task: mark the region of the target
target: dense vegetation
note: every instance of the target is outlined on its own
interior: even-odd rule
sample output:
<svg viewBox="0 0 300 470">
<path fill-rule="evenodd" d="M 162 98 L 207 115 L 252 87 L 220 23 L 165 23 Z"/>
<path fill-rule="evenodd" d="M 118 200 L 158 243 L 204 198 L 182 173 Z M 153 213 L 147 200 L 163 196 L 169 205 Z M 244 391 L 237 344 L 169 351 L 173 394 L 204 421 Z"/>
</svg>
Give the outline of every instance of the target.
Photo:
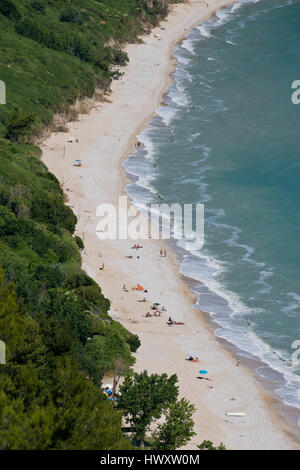
<svg viewBox="0 0 300 470">
<path fill-rule="evenodd" d="M 74 0 L 66 2 L 65 0 L 0 0 L 0 77 L 7 85 L 7 105 L 2 111 L 2 125 L 0 129 L 0 135 L 7 135 L 7 126 L 17 118 L 13 111 L 25 113 L 27 118 L 32 120 L 26 130 L 26 134 L 37 134 L 44 124 L 50 124 L 54 112 L 67 110 L 68 106 L 78 98 L 92 95 L 96 87 L 108 89 L 111 78 L 119 75 L 114 66 L 125 64 L 128 56 L 120 49 L 123 43 L 136 40 L 138 34 L 148 29 L 159 21 L 160 17 L 165 13 L 165 9 L 161 9 L 161 0 L 154 0 L 153 8 L 149 8 L 145 0 Z"/>
<path fill-rule="evenodd" d="M 83 246 L 82 240 L 74 235 L 76 217 L 64 203 L 64 195 L 56 178 L 49 172 L 40 159 L 40 149 L 33 144 L 33 139 L 45 125 L 50 125 L 54 113 L 66 111 L 77 98 L 93 94 L 96 86 L 107 90 L 111 79 L 119 76 L 111 67 L 126 63 L 127 57 L 121 49 L 123 42 L 136 40 L 138 34 L 155 24 L 165 12 L 164 2 L 156 0 L 153 5 L 141 0 L 74 0 L 69 2 L 57 0 L 0 0 L 0 79 L 6 83 L 7 104 L 0 106 L 0 266 L 0 339 L 6 342 L 8 364 L 0 366 L 0 449 L 123 449 L 131 447 L 129 441 L 123 437 L 121 430 L 121 413 L 115 410 L 99 388 L 104 372 L 114 372 L 116 366 L 125 373 L 134 362 L 132 354 L 139 346 L 139 339 L 108 317 L 109 302 L 103 295 L 100 288 L 81 268 L 80 250 Z"/>
</svg>

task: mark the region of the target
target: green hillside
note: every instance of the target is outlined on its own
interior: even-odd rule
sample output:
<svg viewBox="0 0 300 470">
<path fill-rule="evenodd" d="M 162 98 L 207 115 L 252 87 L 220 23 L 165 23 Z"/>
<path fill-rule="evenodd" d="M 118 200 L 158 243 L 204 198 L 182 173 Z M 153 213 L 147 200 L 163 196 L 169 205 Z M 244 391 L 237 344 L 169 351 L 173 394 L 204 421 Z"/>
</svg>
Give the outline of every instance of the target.
<svg viewBox="0 0 300 470">
<path fill-rule="evenodd" d="M 109 300 L 104 297 L 99 286 L 81 270 L 82 239 L 73 235 L 77 220 L 71 209 L 64 204 L 64 195 L 57 180 L 40 160 L 40 149 L 34 145 L 34 139 L 45 126 L 51 124 L 54 112 L 64 112 L 78 98 L 92 95 L 97 87 L 107 90 L 112 79 L 118 78 L 118 71 L 111 72 L 111 66 L 124 65 L 128 59 L 121 48 L 127 41 L 136 41 L 138 35 L 157 23 L 166 12 L 159 0 L 150 9 L 143 0 L 75 0 L 71 1 L 49 0 L 0 0 L 0 79 L 6 83 L 6 105 L 0 105 L 0 336 L 7 346 L 7 365 L 0 365 L 0 449 L 130 449 L 130 442 L 123 437 L 121 430 L 121 414 L 115 410 L 99 388 L 104 372 L 113 372 L 116 362 L 122 360 L 122 367 L 126 370 L 135 363 L 132 354 L 138 347 L 140 340 L 108 317 Z"/>
</svg>

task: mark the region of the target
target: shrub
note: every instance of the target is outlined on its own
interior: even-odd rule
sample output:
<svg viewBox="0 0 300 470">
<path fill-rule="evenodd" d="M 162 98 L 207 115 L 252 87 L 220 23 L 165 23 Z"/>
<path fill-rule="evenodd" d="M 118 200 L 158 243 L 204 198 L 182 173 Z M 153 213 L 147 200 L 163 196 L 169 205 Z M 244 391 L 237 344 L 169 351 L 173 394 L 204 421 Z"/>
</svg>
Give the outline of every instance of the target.
<svg viewBox="0 0 300 470">
<path fill-rule="evenodd" d="M 60 21 L 63 22 L 73 23 L 75 22 L 80 23 L 80 19 L 77 11 L 71 7 L 68 7 L 64 9 L 60 16 Z"/>
<path fill-rule="evenodd" d="M 75 235 L 74 239 L 78 247 L 82 250 L 84 249 L 84 244 L 82 239 L 80 238 L 82 237 L 76 236 Z"/>
<path fill-rule="evenodd" d="M 33 0 L 31 3 L 31 7 L 36 10 L 43 14 L 44 14 L 46 10 L 45 11 L 45 6 L 41 1 L 37 0 Z"/>
<path fill-rule="evenodd" d="M 10 0 L 1 0 L 0 5 L 0 13 L 12 20 L 17 20 L 21 18 L 21 16 L 15 4 Z"/>
<path fill-rule="evenodd" d="M 6 132 L 5 137 L 9 139 L 14 142 L 20 142 L 26 134 L 30 134 L 31 129 L 35 121 L 35 116 L 31 113 L 13 112 L 8 115 L 6 122 Z"/>
<path fill-rule="evenodd" d="M 132 334 L 127 338 L 127 340 L 126 341 L 130 348 L 131 352 L 136 352 L 139 347 L 140 347 L 141 343 L 140 339 L 139 339 L 138 335 Z"/>
</svg>

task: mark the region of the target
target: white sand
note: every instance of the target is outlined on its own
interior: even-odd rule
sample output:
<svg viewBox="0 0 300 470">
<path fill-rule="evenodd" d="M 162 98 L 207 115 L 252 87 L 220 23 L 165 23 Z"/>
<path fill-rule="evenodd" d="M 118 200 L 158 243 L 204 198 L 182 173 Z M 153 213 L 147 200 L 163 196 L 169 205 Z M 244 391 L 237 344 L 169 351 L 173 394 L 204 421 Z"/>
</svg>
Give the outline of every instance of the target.
<svg viewBox="0 0 300 470">
<path fill-rule="evenodd" d="M 119 195 L 124 195 L 125 179 L 122 161 L 131 153 L 137 133 L 143 129 L 155 111 L 167 86 L 171 67 L 174 62 L 170 57 L 175 45 L 189 30 L 197 25 L 214 11 L 232 2 L 224 0 L 210 0 L 208 9 L 205 2 L 195 1 L 175 6 L 164 23 L 165 31 L 156 28 L 151 35 L 144 37 L 144 44 L 129 45 L 126 49 L 131 59 L 123 78 L 112 83 L 111 103 L 100 103 L 87 115 L 81 116 L 79 122 L 69 123 L 69 133 L 55 133 L 43 143 L 43 161 L 62 183 L 64 190 L 69 187 L 73 192 L 68 192 L 69 202 L 78 218 L 77 233 L 84 238 L 86 248 L 83 257 L 83 267 L 100 285 L 104 293 L 112 302 L 112 316 L 141 338 L 142 344 L 136 355 L 136 371 L 177 373 L 180 384 L 180 394 L 196 404 L 195 427 L 197 434 L 186 448 L 193 449 L 206 438 L 218 444 L 222 441 L 229 449 L 287 449 L 297 447 L 285 432 L 284 425 L 267 406 L 263 392 L 247 369 L 242 366 L 236 367 L 235 360 L 219 343 L 203 321 L 201 313 L 193 308 L 193 297 L 178 273 L 178 262 L 170 252 L 166 259 L 159 256 L 161 242 L 152 240 L 142 241 L 143 249 L 138 252 L 131 250 L 132 241 L 100 241 L 96 236 L 96 209 L 99 203 L 111 203 L 117 206 Z M 130 290 L 138 281 L 148 290 L 147 300 L 159 302 L 167 308 L 167 313 L 160 318 L 147 318 L 143 316 L 149 309 L 149 304 L 137 302 L 145 295 Z M 166 322 L 169 313 L 175 320 L 184 321 L 186 326 L 167 327 Z M 212 382 L 197 379 L 199 368 L 208 369 Z M 190 351 L 197 354 L 201 362 L 197 364 L 184 361 Z M 240 411 L 247 412 L 245 417 L 226 417 L 225 412 Z M 82 159 L 83 166 L 79 169 L 73 166 L 75 159 Z M 79 143 L 67 143 L 69 134 L 79 139 Z M 121 291 L 124 282 L 129 289 L 128 293 Z M 106 270 L 98 271 L 103 262 Z M 134 259 L 126 259 L 126 255 L 133 255 Z M 97 256 L 100 250 L 102 257 Z"/>
</svg>

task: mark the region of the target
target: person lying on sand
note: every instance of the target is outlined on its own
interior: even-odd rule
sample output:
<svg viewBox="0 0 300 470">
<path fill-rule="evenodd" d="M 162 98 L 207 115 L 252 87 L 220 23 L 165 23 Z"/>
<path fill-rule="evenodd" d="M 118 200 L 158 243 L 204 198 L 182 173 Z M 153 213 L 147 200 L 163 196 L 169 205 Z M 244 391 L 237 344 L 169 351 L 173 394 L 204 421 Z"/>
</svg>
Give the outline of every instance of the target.
<svg viewBox="0 0 300 470">
<path fill-rule="evenodd" d="M 145 317 L 151 317 L 153 316 L 149 313 L 151 312 L 147 312 L 144 316 Z"/>
<path fill-rule="evenodd" d="M 160 311 L 156 311 L 154 314 L 155 317 L 160 317 L 161 316 L 161 312 Z"/>
<path fill-rule="evenodd" d="M 192 355 L 189 355 L 189 358 L 185 359 L 187 361 L 196 362 L 200 362 L 198 357 L 196 355 L 195 359 Z"/>
<path fill-rule="evenodd" d="M 171 319 L 171 318 L 170 316 L 167 322 L 167 323 L 169 326 L 176 325 L 184 325 L 186 324 L 182 322 L 178 322 Z"/>
<path fill-rule="evenodd" d="M 132 259 L 134 257 L 130 255 L 129 256 L 125 256 L 125 258 Z"/>
<path fill-rule="evenodd" d="M 123 291 L 128 292 L 128 288 L 127 290 L 125 283 L 123 286 Z"/>
</svg>

